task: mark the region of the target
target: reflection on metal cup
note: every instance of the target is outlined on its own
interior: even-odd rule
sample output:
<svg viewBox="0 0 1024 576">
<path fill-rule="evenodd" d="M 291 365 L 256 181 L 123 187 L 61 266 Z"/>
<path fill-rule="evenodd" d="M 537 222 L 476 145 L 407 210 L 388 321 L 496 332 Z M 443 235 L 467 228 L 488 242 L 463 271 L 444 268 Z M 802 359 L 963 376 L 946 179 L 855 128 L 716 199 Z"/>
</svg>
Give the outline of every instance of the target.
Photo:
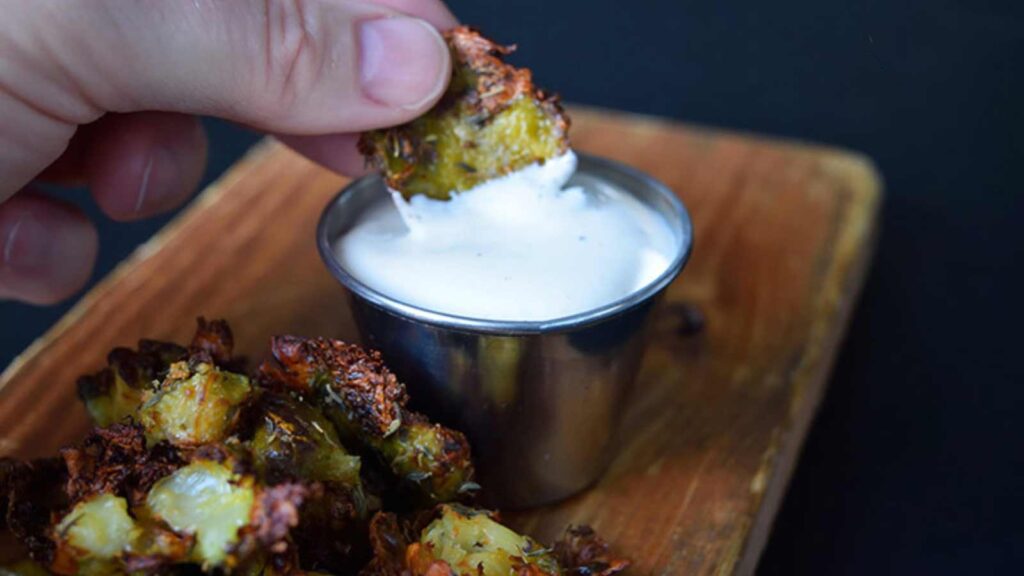
<svg viewBox="0 0 1024 576">
<path fill-rule="evenodd" d="M 683 205 L 667 186 L 638 171 L 606 159 L 581 154 L 577 172 L 569 184 L 587 186 L 587 182 L 603 182 L 631 194 L 666 219 L 676 239 L 676 252 L 667 270 L 649 285 L 617 301 L 583 313 L 550 321 L 501 321 L 467 318 L 426 310 L 393 299 L 361 283 L 334 257 L 333 244 L 370 208 L 387 196 L 382 180 L 374 175 L 350 183 L 324 210 L 317 232 L 321 257 L 334 276 L 347 288 L 350 307 L 365 345 L 382 351 L 386 363 L 407 386 L 416 407 L 468 435 L 487 502 L 505 507 L 524 507 L 547 503 L 572 495 L 594 482 L 608 464 L 613 441 L 643 354 L 650 315 L 665 289 L 683 269 L 692 248 L 691 222 Z"/>
</svg>

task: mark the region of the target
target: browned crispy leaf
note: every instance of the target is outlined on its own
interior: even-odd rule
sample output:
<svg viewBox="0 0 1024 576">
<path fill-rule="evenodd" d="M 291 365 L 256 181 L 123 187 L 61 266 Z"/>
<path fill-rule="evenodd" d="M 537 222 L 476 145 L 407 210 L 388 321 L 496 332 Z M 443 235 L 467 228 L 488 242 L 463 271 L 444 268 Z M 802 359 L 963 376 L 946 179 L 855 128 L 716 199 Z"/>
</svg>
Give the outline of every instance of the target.
<svg viewBox="0 0 1024 576">
<path fill-rule="evenodd" d="M 124 497 L 133 506 L 142 503 L 148 491 L 156 481 L 184 465 L 186 461 L 179 452 L 165 442 L 147 450 L 145 434 L 141 426 L 130 423 L 95 429 L 79 446 L 66 448 L 61 451 L 68 473 L 65 491 L 72 503 L 84 500 L 90 496 L 103 493 L 114 494 Z"/>
<path fill-rule="evenodd" d="M 316 395 L 318 386 L 322 386 L 325 392 L 337 398 L 344 406 L 349 417 L 366 434 L 382 437 L 394 431 L 401 420 L 401 411 L 407 400 L 406 390 L 385 366 L 378 351 L 368 352 L 358 346 L 324 338 L 305 339 L 291 336 L 279 336 L 272 339 L 271 350 L 277 362 L 264 364 L 261 370 L 270 380 L 283 382 L 300 394 Z"/>
</svg>

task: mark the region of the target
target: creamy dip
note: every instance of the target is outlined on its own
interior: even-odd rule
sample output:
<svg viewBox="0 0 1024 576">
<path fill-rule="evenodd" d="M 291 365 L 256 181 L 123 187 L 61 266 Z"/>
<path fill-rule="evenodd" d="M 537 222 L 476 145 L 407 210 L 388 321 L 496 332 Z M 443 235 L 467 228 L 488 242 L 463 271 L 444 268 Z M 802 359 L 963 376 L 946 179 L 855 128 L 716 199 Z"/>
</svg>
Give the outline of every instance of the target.
<svg viewBox="0 0 1024 576">
<path fill-rule="evenodd" d="M 335 245 L 335 253 L 348 272 L 368 286 L 392 298 L 427 310 L 480 319 L 534 321 L 552 320 L 595 309 L 629 295 L 656 279 L 669 266 L 676 243 L 672 230 L 657 213 L 623 191 L 599 181 L 582 187 L 564 187 L 576 169 L 576 156 L 570 151 L 562 156 L 484 183 L 445 202 L 417 196 L 408 201 L 392 191 L 392 202 L 383 201 L 369 210 Z"/>
</svg>

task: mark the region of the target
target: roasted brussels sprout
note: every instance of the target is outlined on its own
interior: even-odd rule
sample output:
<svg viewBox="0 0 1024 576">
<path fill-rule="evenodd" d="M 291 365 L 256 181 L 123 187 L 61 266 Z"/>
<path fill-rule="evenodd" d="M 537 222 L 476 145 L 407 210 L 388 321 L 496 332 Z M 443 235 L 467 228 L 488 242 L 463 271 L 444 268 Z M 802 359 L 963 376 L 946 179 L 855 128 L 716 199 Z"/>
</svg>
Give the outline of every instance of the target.
<svg viewBox="0 0 1024 576">
<path fill-rule="evenodd" d="M 307 339 L 284 336 L 273 338 L 271 348 L 275 361 L 266 363 L 261 367 L 261 380 L 264 386 L 286 388 L 317 403 L 334 424 L 344 442 L 360 447 L 364 452 L 383 460 L 393 474 L 430 503 L 453 501 L 477 486 L 472 482 L 473 470 L 468 442 L 461 433 L 427 421 L 424 417 L 406 409 L 407 395 L 404 387 L 384 365 L 378 352 L 368 352 L 357 346 L 322 338 Z"/>
<path fill-rule="evenodd" d="M 460 575 L 501 576 L 520 573 L 533 574 L 560 574 L 560 568 L 549 550 L 530 538 L 519 534 L 495 521 L 487 512 L 456 506 L 441 506 L 440 516 L 424 528 L 418 541 L 411 544 L 406 552 L 407 562 L 412 572 L 427 574 L 435 564 L 443 562 L 454 573 Z"/>
<path fill-rule="evenodd" d="M 290 552 L 290 530 L 297 525 L 300 506 L 306 496 L 319 490 L 316 486 L 292 482 L 264 484 L 248 471 L 248 463 L 236 459 L 234 450 L 216 445 L 181 450 L 164 441 L 149 447 L 141 425 L 119 424 L 106 429 L 97 429 L 79 446 L 62 450 L 62 459 L 4 465 L 8 502 L 7 524 L 28 548 L 34 560 L 56 574 L 186 573 L 188 564 L 202 570 L 232 570 L 253 561 Z"/>
<path fill-rule="evenodd" d="M 137 351 L 119 347 L 108 354 L 108 367 L 93 375 L 81 377 L 78 381 L 78 393 L 95 423 L 100 426 L 107 426 L 121 421 L 134 414 L 143 401 L 146 393 L 158 381 L 163 378 L 171 364 L 186 359 L 188 354 L 186 349 L 177 345 L 149 340 L 140 340 Z"/>
<path fill-rule="evenodd" d="M 108 428 L 95 430 L 80 446 L 64 449 L 61 453 L 67 478 L 64 484 L 65 495 L 71 503 L 58 519 L 50 535 L 57 551 L 49 561 L 37 557 L 55 572 L 61 574 L 116 574 L 135 569 L 166 565 L 183 559 L 191 543 L 186 539 L 156 525 L 136 518 L 134 508 L 143 503 L 150 488 L 161 478 L 185 465 L 185 458 L 165 442 L 148 450 L 142 427 L 131 424 L 118 424 Z"/>
<path fill-rule="evenodd" d="M 64 491 L 71 503 L 83 501 L 94 495 L 108 493 L 125 497 L 132 507 L 141 504 L 154 483 L 178 469 L 187 462 L 186 456 L 165 442 L 148 448 L 143 428 L 136 424 L 125 423 L 96 429 L 78 446 L 62 449 L 61 455 L 66 476 Z"/>
<path fill-rule="evenodd" d="M 178 446 L 191 446 L 222 441 L 231 434 L 240 412 L 241 405 L 249 399 L 252 388 L 247 377 L 220 369 L 208 363 L 200 363 L 191 367 L 188 362 L 178 362 L 171 365 L 165 378 L 151 393 L 147 393 L 145 401 L 138 411 L 138 420 L 145 427 L 147 436 L 152 444 L 165 439 Z"/>
<path fill-rule="evenodd" d="M 485 38 L 472 28 L 460 26 L 445 33 L 453 61 L 453 76 L 447 92 L 431 111 L 405 125 L 364 133 L 358 146 L 370 164 L 382 170 L 389 188 L 402 193 L 407 199 L 418 194 L 441 200 L 449 199 L 452 193 L 467 190 L 483 182 L 538 162 L 542 163 L 568 151 L 568 120 L 556 97 L 534 87 L 530 70 L 517 68 L 503 62 L 502 57 L 514 51 L 514 46 L 502 46 Z"/>
<path fill-rule="evenodd" d="M 59 521 L 55 528 L 55 535 L 58 541 L 58 561 L 53 567 L 57 572 L 69 574 L 98 575 L 122 572 L 120 559 L 140 536 L 142 531 L 128 512 L 127 502 L 124 498 L 110 494 L 98 494 L 76 504 L 72 510 Z"/>
<path fill-rule="evenodd" d="M 198 461 L 185 466 L 157 482 L 148 493 L 145 504 L 146 511 L 155 519 L 165 522 L 175 533 L 191 535 L 196 539 L 191 559 L 207 566 L 219 566 L 224 565 L 230 552 L 238 542 L 240 529 L 249 524 L 250 515 L 256 501 L 256 491 L 253 478 L 237 474 L 223 464 L 212 461 Z"/>
<path fill-rule="evenodd" d="M 570 528 L 565 539 L 549 548 L 500 524 L 492 513 L 455 504 L 439 506 L 433 514 L 401 519 L 391 513 L 379 513 L 371 523 L 371 540 L 376 556 L 361 574 L 368 576 L 612 576 L 628 567 L 628 561 L 609 558 L 607 547 L 588 527 Z"/>
<path fill-rule="evenodd" d="M 296 479 L 319 482 L 323 490 L 309 496 L 301 509 L 299 525 L 292 531 L 294 542 L 302 552 L 301 565 L 306 568 L 319 568 L 348 574 L 366 562 L 368 546 L 366 531 L 370 512 L 380 507 L 377 498 L 365 493 L 360 478 L 360 458 L 348 453 L 339 440 L 333 425 L 318 408 L 280 392 L 265 390 L 247 414 L 248 426 L 254 429 L 249 445 L 256 470 L 264 481 L 270 483 Z"/>
<path fill-rule="evenodd" d="M 250 445 L 257 470 L 264 479 L 271 481 L 298 478 L 315 481 L 334 482 L 353 488 L 360 486 L 360 458 L 347 452 L 338 437 L 333 425 L 318 408 L 281 393 L 269 391 L 262 393 L 252 412 L 255 428 Z"/>
<path fill-rule="evenodd" d="M 32 560 L 0 566 L 0 575 L 34 576 L 39 574 L 191 576 L 208 573 L 244 576 L 327 576 L 331 573 L 399 576 L 512 575 L 610 575 L 623 569 L 625 562 L 608 559 L 607 546 L 586 529 L 575 529 L 550 550 L 496 522 L 489 513 L 454 504 L 437 506 L 477 489 L 466 438 L 407 409 L 406 388 L 383 365 L 380 354 L 335 340 L 280 337 L 272 341 L 273 360 L 261 365 L 255 384 L 239 372 L 241 363 L 232 354 L 231 334 L 226 324 L 202 320 L 189 348 L 151 341 L 140 341 L 139 351 L 114 350 L 107 370 L 81 380 L 79 389 L 94 418 L 109 425 L 94 429 L 80 444 L 61 450 L 59 458 L 23 462 L 0 457 L 0 529 L 9 529 L 26 547 Z"/>
<path fill-rule="evenodd" d="M 233 339 L 229 326 L 222 320 L 207 321 L 201 317 L 197 319 L 197 329 L 189 348 L 170 343 L 144 339 L 139 341 L 137 350 L 122 348 L 113 349 L 108 356 L 108 367 L 94 374 L 80 377 L 77 384 L 78 392 L 95 423 L 100 426 L 108 426 L 134 416 L 138 409 L 167 374 L 172 364 L 192 358 L 195 363 L 204 362 L 225 370 L 240 371 L 245 370 L 241 359 L 233 357 Z"/>
<path fill-rule="evenodd" d="M 51 569 L 59 574 L 104 574 L 156 569 L 162 566 L 194 563 L 204 570 L 233 568 L 264 552 L 286 549 L 288 531 L 297 524 L 298 510 L 306 490 L 298 485 L 261 486 L 250 476 L 234 472 L 228 464 L 209 460 L 199 460 L 182 467 L 154 484 L 142 505 L 129 510 L 126 499 L 110 493 L 96 494 L 78 503 L 57 524 L 54 531 L 58 551 Z"/>
<path fill-rule="evenodd" d="M 401 425 L 394 434 L 382 439 L 370 439 L 370 445 L 379 452 L 390 465 L 392 472 L 409 485 L 413 486 L 433 503 L 453 501 L 477 491 L 480 487 L 473 482 L 469 446 L 462 434 L 438 424 L 433 424 L 420 414 L 406 411 Z"/>
</svg>

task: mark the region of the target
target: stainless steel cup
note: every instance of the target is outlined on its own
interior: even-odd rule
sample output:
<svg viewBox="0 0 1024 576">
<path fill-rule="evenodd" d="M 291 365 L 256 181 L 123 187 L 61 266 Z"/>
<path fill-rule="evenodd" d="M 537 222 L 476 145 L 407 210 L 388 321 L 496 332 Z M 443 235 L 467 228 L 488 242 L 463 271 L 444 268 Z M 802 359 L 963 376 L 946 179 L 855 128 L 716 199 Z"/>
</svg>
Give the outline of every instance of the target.
<svg viewBox="0 0 1024 576">
<path fill-rule="evenodd" d="M 676 237 L 676 252 L 669 268 L 650 285 L 620 300 L 594 310 L 551 321 L 495 321 L 461 317 L 418 308 L 370 288 L 348 272 L 334 256 L 332 246 L 372 206 L 388 196 L 379 176 L 366 177 L 349 184 L 325 209 L 317 230 L 320 254 L 333 275 L 347 288 L 350 307 L 365 345 L 381 351 L 387 364 L 408 387 L 415 407 L 468 435 L 488 504 L 522 508 L 551 502 L 578 492 L 596 480 L 609 462 L 611 444 L 643 354 L 649 317 L 664 290 L 682 270 L 692 250 L 691 218 L 678 198 L 664 184 L 636 170 L 610 160 L 580 154 L 577 172 L 569 185 L 608 184 L 632 194 L 666 219 Z"/>
</svg>

